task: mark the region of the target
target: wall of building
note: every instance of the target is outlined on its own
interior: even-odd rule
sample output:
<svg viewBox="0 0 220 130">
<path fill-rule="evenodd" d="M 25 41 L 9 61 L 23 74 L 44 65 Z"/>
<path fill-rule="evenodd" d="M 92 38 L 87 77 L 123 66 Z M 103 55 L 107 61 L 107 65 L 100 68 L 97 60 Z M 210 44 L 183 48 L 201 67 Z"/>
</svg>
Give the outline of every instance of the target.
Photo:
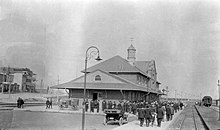
<svg viewBox="0 0 220 130">
<path fill-rule="evenodd" d="M 126 100 L 133 101 L 137 101 L 144 100 L 148 102 L 152 102 L 156 100 L 159 100 L 159 96 L 156 94 L 137 91 L 129 91 L 111 90 L 87 90 L 86 97 L 87 98 L 89 102 L 93 99 L 93 93 L 98 93 L 98 99 L 100 102 L 100 110 L 101 108 L 101 102 L 104 100 L 109 101 L 110 99 L 113 103 L 114 100 L 116 103 L 119 103 L 119 101 L 124 99 Z M 80 108 L 82 106 L 83 98 L 83 89 L 70 89 L 69 92 L 69 98 L 72 98 L 79 99 L 79 104 Z"/>
<path fill-rule="evenodd" d="M 14 81 L 13 82 L 18 84 L 19 85 L 19 89 L 21 92 L 22 88 L 22 80 L 23 74 L 21 73 L 15 73 L 14 76 Z"/>
<path fill-rule="evenodd" d="M 156 94 L 150 93 L 150 94 L 145 92 L 135 91 L 131 91 L 109 90 L 87 90 L 86 94 L 86 98 L 90 99 L 94 99 L 93 98 L 94 93 L 97 93 L 97 96 L 98 100 L 104 100 L 102 99 L 109 100 L 124 100 L 122 99 L 133 101 L 145 100 L 147 101 L 154 100 L 158 100 L 159 98 L 160 97 Z M 83 89 L 70 89 L 69 97 L 72 98 L 83 98 Z"/>
<path fill-rule="evenodd" d="M 137 74 L 117 74 L 117 76 L 119 76 L 123 78 L 132 82 L 136 83 L 137 78 Z"/>
<path fill-rule="evenodd" d="M 87 82 L 93 83 L 94 82 L 110 83 L 124 83 L 122 82 L 121 81 L 114 78 L 100 71 L 95 71 L 97 72 L 87 74 L 87 80 L 86 78 Z M 77 83 L 77 82 L 81 83 L 84 82 L 84 77 L 82 77 L 74 81 Z M 101 78 L 101 80 L 100 81 L 96 81 L 95 78 L 96 76 L 100 76 Z"/>
</svg>

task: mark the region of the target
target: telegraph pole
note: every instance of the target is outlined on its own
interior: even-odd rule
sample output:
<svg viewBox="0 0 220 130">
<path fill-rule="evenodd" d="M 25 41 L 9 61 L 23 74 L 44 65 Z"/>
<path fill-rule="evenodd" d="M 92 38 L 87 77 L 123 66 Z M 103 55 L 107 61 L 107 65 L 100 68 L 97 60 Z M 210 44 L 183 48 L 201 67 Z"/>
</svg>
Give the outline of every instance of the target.
<svg viewBox="0 0 220 130">
<path fill-rule="evenodd" d="M 175 102 L 176 100 L 176 92 L 177 90 L 175 88 Z"/>
<path fill-rule="evenodd" d="M 11 93 L 10 90 L 11 92 L 11 87 L 10 74 L 10 67 L 8 65 L 7 76 L 7 82 L 9 82 L 9 98 L 11 98 Z"/>
<path fill-rule="evenodd" d="M 220 120 L 220 80 L 218 80 L 218 84 L 216 85 L 218 85 L 219 93 L 218 106 L 219 104 L 219 122 Z"/>
<path fill-rule="evenodd" d="M 5 77 L 5 73 L 3 71 L 3 75 L 2 88 L 2 93 L 3 95 L 4 85 Z"/>
<path fill-rule="evenodd" d="M 60 82 L 59 78 L 59 74 L 58 76 L 57 83 L 59 86 L 59 80 Z"/>
</svg>

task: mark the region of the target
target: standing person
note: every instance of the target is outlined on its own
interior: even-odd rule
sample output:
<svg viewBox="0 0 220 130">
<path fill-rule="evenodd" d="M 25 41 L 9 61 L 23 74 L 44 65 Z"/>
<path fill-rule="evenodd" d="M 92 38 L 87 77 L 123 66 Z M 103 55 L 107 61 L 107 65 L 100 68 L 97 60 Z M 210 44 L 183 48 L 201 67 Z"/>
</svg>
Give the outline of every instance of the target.
<svg viewBox="0 0 220 130">
<path fill-rule="evenodd" d="M 127 101 L 125 101 L 123 107 L 125 112 L 128 112 L 128 105 Z"/>
<path fill-rule="evenodd" d="M 152 118 L 151 112 L 151 108 L 150 110 L 149 105 L 146 105 L 145 113 L 145 117 L 146 125 L 148 128 Z"/>
<path fill-rule="evenodd" d="M 114 108 L 112 109 L 116 109 L 116 102 L 114 100 L 113 105 L 112 107 Z"/>
<path fill-rule="evenodd" d="M 184 105 L 182 104 L 184 103 L 180 102 L 180 109 L 182 110 Z"/>
<path fill-rule="evenodd" d="M 170 107 L 171 111 L 170 120 L 174 119 L 173 118 L 174 112 L 173 104 L 172 103 Z"/>
<path fill-rule="evenodd" d="M 121 101 L 120 101 L 117 106 L 118 110 L 119 110 L 123 111 L 123 107 L 122 106 Z"/>
<path fill-rule="evenodd" d="M 177 105 L 177 109 L 179 112 L 180 107 L 180 103 L 178 101 Z"/>
<path fill-rule="evenodd" d="M 20 102 L 20 97 L 18 97 L 17 102 L 17 107 L 20 108 L 21 107 Z"/>
<path fill-rule="evenodd" d="M 97 104 L 96 102 L 97 113 L 99 113 L 99 100 L 96 100 Z"/>
<path fill-rule="evenodd" d="M 102 111 L 103 111 L 107 108 L 107 104 L 105 100 L 103 100 L 102 103 Z"/>
<path fill-rule="evenodd" d="M 52 108 L 52 98 L 50 98 L 49 104 L 49 108 L 53 109 Z"/>
<path fill-rule="evenodd" d="M 94 103 L 92 99 L 90 102 L 90 112 L 94 112 Z"/>
<path fill-rule="evenodd" d="M 171 113 L 171 110 L 169 105 L 168 103 L 166 109 L 166 113 L 167 121 L 171 120 L 170 119 Z"/>
<path fill-rule="evenodd" d="M 85 110 L 87 113 L 89 106 L 89 104 L 88 99 L 86 99 L 85 104 Z"/>
<path fill-rule="evenodd" d="M 161 105 L 159 105 L 157 112 L 157 117 L 158 127 L 161 127 L 161 122 L 164 117 L 164 112 L 161 107 Z"/>
<path fill-rule="evenodd" d="M 163 107 L 161 107 L 164 112 L 164 116 L 165 114 L 166 116 L 166 108 L 164 103 L 162 106 Z M 162 120 L 164 123 L 165 120 L 165 115 L 164 117 Z"/>
<path fill-rule="evenodd" d="M 150 110 L 151 110 L 151 116 L 152 116 L 151 121 L 151 125 L 153 128 L 154 121 L 155 123 L 156 113 L 156 107 L 153 103 Z"/>
<path fill-rule="evenodd" d="M 46 109 L 49 108 L 49 99 L 47 97 L 46 104 Z"/>
<path fill-rule="evenodd" d="M 143 108 L 139 108 L 138 111 L 138 118 L 140 121 L 140 127 L 143 127 L 144 120 L 145 116 L 145 112 Z"/>
<path fill-rule="evenodd" d="M 128 112 L 131 113 L 131 109 L 132 105 L 131 102 L 128 102 Z"/>
<path fill-rule="evenodd" d="M 132 105 L 132 112 L 135 116 L 136 115 L 137 107 L 136 102 L 133 102 Z"/>
<path fill-rule="evenodd" d="M 177 103 L 175 102 L 173 106 L 175 114 L 176 112 L 177 114 Z"/>
<path fill-rule="evenodd" d="M 22 98 L 20 98 L 20 104 L 21 108 L 24 108 L 24 102 Z"/>
<path fill-rule="evenodd" d="M 108 101 L 108 109 L 112 109 L 112 102 L 110 101 Z"/>
</svg>

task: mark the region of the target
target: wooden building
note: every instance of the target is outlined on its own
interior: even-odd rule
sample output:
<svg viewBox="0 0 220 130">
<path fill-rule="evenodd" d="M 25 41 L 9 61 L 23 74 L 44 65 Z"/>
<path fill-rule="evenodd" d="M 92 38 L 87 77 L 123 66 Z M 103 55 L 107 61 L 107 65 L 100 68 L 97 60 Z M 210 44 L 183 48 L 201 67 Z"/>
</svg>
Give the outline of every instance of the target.
<svg viewBox="0 0 220 130">
<path fill-rule="evenodd" d="M 113 100 L 117 101 L 122 100 L 136 101 L 143 100 L 150 102 L 157 100 L 159 100 L 160 95 L 162 94 L 159 88 L 160 83 L 157 81 L 157 77 L 156 66 L 155 61 L 136 61 L 135 54 L 136 50 L 132 45 L 127 49 L 128 55 L 127 60 L 119 56 L 115 56 L 111 58 L 93 66 L 88 68 L 87 71 L 86 93 L 86 97 L 90 100 L 95 100 L 97 99 L 101 101 L 102 99 L 109 100 Z M 78 98 L 82 101 L 83 97 L 84 81 L 84 75 L 69 82 L 53 86 L 50 88 L 59 89 L 69 89 L 69 98 Z M 82 72 L 84 73 L 84 69 Z"/>
</svg>

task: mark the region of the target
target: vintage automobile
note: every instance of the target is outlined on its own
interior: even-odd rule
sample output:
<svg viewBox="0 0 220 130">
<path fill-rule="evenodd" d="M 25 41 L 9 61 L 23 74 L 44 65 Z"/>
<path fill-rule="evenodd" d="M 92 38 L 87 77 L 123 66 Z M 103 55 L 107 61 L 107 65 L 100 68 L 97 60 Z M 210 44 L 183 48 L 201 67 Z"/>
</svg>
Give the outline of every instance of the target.
<svg viewBox="0 0 220 130">
<path fill-rule="evenodd" d="M 124 111 L 116 109 L 105 109 L 104 112 L 106 114 L 104 118 L 104 125 L 106 125 L 111 121 L 117 121 L 119 125 L 123 125 L 123 124 L 128 122 L 128 113 L 127 115 Z"/>
</svg>

